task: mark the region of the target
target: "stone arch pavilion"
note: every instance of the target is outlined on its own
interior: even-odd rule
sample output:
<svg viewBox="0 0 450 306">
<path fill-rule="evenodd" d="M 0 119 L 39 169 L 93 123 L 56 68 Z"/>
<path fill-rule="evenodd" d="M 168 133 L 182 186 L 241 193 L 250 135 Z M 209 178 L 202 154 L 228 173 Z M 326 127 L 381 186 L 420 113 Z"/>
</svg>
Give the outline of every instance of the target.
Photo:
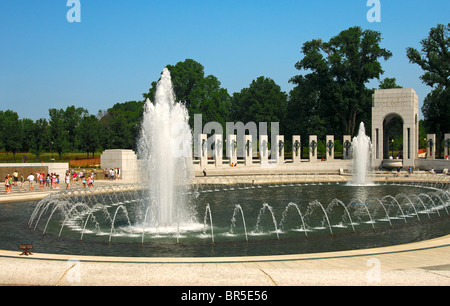
<svg viewBox="0 0 450 306">
<path fill-rule="evenodd" d="M 410 88 L 402 88 L 400 89 L 393 89 L 375 90 L 372 103 L 372 143 L 373 147 L 372 154 L 373 165 L 375 168 L 386 167 L 415 167 L 415 161 L 418 157 L 419 115 L 418 96 L 414 90 Z M 393 159 L 389 159 L 389 143 L 388 132 L 392 125 L 394 118 L 400 118 L 402 122 L 403 148 L 403 155 L 398 159 L 394 156 Z"/>
</svg>

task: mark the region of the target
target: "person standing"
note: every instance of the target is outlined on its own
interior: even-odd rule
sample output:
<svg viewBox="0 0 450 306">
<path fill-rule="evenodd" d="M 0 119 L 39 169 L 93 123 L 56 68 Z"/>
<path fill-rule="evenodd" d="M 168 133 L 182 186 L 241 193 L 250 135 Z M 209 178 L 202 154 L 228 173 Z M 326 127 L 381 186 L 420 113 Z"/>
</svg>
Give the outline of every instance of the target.
<svg viewBox="0 0 450 306">
<path fill-rule="evenodd" d="M 93 171 L 92 171 L 90 175 L 91 181 L 90 182 L 90 186 L 94 187 L 94 179 L 95 175 Z"/>
<path fill-rule="evenodd" d="M 64 180 L 66 184 L 66 189 L 70 189 L 70 172 L 66 172 Z"/>
<path fill-rule="evenodd" d="M 29 191 L 33 191 L 34 189 L 34 182 L 35 178 L 33 174 L 31 172 L 30 174 L 27 178 L 27 179 L 29 183 Z"/>
<path fill-rule="evenodd" d="M 13 174 L 14 184 L 14 186 L 17 186 L 18 184 L 18 177 L 19 175 L 16 169 Z"/>
<path fill-rule="evenodd" d="M 44 177 L 44 173 L 40 173 L 38 177 L 39 183 L 39 190 L 43 190 L 44 189 L 45 181 Z"/>
<path fill-rule="evenodd" d="M 9 193 L 12 193 L 13 179 L 13 177 L 12 176 L 8 174 L 9 182 Z"/>
<path fill-rule="evenodd" d="M 93 181 L 90 175 L 87 180 L 88 189 L 90 189 L 93 185 Z"/>
<path fill-rule="evenodd" d="M 50 174 L 47 173 L 46 180 L 46 187 L 49 188 L 50 188 L 51 179 Z"/>
<path fill-rule="evenodd" d="M 56 173 L 51 173 L 51 188 L 54 189 L 56 188 Z"/>
<path fill-rule="evenodd" d="M 408 169 L 409 176 L 411 177 L 413 170 L 412 172 L 412 168 L 411 165 Z"/>
<path fill-rule="evenodd" d="M 10 193 L 10 188 L 9 175 L 6 175 L 5 178 L 5 188 L 6 194 Z"/>
<path fill-rule="evenodd" d="M 22 191 L 22 189 L 26 190 L 25 189 L 24 183 L 25 179 L 23 175 L 24 174 L 20 174 L 19 185 L 20 186 L 19 191 Z"/>
</svg>

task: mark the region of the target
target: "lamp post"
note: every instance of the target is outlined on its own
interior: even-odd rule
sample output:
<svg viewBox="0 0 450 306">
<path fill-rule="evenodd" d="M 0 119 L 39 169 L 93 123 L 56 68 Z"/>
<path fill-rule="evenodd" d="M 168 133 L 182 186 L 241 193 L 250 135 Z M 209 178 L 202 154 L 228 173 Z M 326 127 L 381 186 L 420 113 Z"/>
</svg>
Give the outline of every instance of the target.
<svg viewBox="0 0 450 306">
<path fill-rule="evenodd" d="M 392 138 L 391 141 L 392 145 L 391 149 L 392 155 L 391 153 L 392 158 L 394 155 L 393 150 L 394 152 L 394 138 Z"/>
</svg>

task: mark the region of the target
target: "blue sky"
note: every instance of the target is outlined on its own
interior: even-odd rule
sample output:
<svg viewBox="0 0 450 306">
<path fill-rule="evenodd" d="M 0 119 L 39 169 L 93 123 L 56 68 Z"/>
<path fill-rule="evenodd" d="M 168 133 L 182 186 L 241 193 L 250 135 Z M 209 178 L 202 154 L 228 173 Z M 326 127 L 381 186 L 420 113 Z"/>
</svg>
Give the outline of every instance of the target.
<svg viewBox="0 0 450 306">
<path fill-rule="evenodd" d="M 48 118 L 48 108 L 65 108 L 71 105 L 83 107 L 93 114 L 111 107 L 116 103 L 142 99 L 142 93 L 147 92 L 152 81 L 157 80 L 164 66 L 191 58 L 205 66 L 205 74 L 214 74 L 230 94 L 239 91 L 260 76 L 272 78 L 286 92 L 293 88 L 288 79 L 299 73 L 293 65 L 302 58 L 301 47 L 304 42 L 317 38 L 327 40 L 343 30 L 355 25 L 382 32 L 382 46 L 393 52 L 394 57 L 382 63 L 385 73 L 382 77 L 395 77 L 400 86 L 416 89 L 422 106 L 423 97 L 431 90 L 420 82 L 421 69 L 407 60 L 405 49 L 410 46 L 420 49 L 420 40 L 426 38 L 431 27 L 449 22 L 450 0 L 419 0 L 381 0 L 381 23 L 368 23 L 366 16 L 369 9 L 366 0 L 321 0 L 315 1 L 289 0 L 224 0 L 220 1 L 186 0 L 155 1 L 151 0 L 81 0 L 81 23 L 68 23 L 66 15 L 69 8 L 66 0 L 1 0 L 0 8 L 0 110 L 12 109 L 22 118 Z M 378 81 L 374 81 L 369 86 L 378 87 Z"/>
</svg>

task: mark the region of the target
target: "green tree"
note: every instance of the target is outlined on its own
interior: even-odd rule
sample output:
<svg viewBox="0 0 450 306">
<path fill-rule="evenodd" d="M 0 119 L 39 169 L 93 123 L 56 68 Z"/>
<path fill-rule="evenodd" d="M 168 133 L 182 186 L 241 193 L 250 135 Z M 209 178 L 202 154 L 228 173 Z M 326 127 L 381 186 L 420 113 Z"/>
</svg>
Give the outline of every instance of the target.
<svg viewBox="0 0 450 306">
<path fill-rule="evenodd" d="M 82 107 L 68 106 L 63 114 L 64 126 L 65 131 L 66 129 L 67 135 L 67 140 L 70 145 L 70 149 L 73 153 L 75 150 L 77 145 L 76 143 L 77 129 L 83 117 L 88 115 L 88 111 Z"/>
<path fill-rule="evenodd" d="M 401 88 L 403 87 L 396 84 L 396 78 L 385 78 L 380 82 L 379 89 L 388 89 L 397 88 Z"/>
<path fill-rule="evenodd" d="M 190 92 L 189 97 L 191 103 L 189 110 L 191 114 L 190 117 L 190 125 L 193 126 L 193 114 L 198 113 L 202 114 L 202 122 L 210 122 L 215 121 L 220 123 L 224 127 L 229 117 L 231 102 L 231 98 L 226 89 L 220 87 L 221 83 L 215 76 L 209 75 L 198 82 L 198 85 Z"/>
<path fill-rule="evenodd" d="M 9 110 L 5 110 L 2 114 L 0 118 L 1 123 L 0 124 L 0 134 L 1 142 L 7 154 L 7 161 L 9 160 L 8 153 L 12 151 L 14 160 L 15 160 L 15 154 L 21 149 L 22 145 L 22 138 L 23 134 L 22 131 L 22 127 L 19 120 L 18 114 L 16 112 Z"/>
<path fill-rule="evenodd" d="M 335 133 L 354 135 L 358 122 L 364 121 L 366 126 L 370 124 L 371 96 L 373 91 L 366 88 L 366 83 L 375 78 L 379 79 L 383 72 L 379 59 L 387 60 L 392 56 L 392 52 L 380 47 L 381 39 L 381 33 L 371 30 L 363 30 L 359 27 L 352 27 L 341 32 L 327 42 L 317 39 L 304 43 L 302 49 L 304 56 L 295 66 L 298 70 L 305 72 L 305 75 L 295 76 L 289 81 L 297 86 L 311 90 L 315 90 L 318 98 L 310 103 L 316 103 L 310 107 L 316 108 L 319 118 L 325 122 L 327 130 Z M 298 102 L 299 98 L 293 100 Z"/>
<path fill-rule="evenodd" d="M 103 148 L 108 149 L 117 149 L 115 148 L 131 149 L 135 148 L 138 135 L 143 114 L 144 101 L 131 101 L 123 103 L 116 103 L 112 108 L 108 109 L 106 113 L 99 121 L 102 132 L 100 141 Z"/>
<path fill-rule="evenodd" d="M 308 146 L 309 139 L 309 135 L 318 135 L 319 139 L 324 138 L 327 132 L 325 120 L 321 118 L 320 110 L 317 108 L 319 96 L 318 92 L 308 85 L 308 82 L 304 81 L 300 81 L 297 86 L 292 89 L 289 94 L 286 116 L 286 139 L 291 139 L 292 135 L 301 135 L 302 146 Z"/>
<path fill-rule="evenodd" d="M 2 148 L 4 147 L 3 140 L 5 134 L 4 133 L 4 113 L 1 109 L 0 112 L 0 148 Z"/>
<path fill-rule="evenodd" d="M 77 128 L 77 138 L 78 148 L 83 151 L 87 153 L 87 157 L 89 157 L 89 153 L 92 152 L 94 158 L 96 150 L 100 147 L 100 140 L 101 126 L 99 121 L 95 115 L 88 115 L 90 116 L 85 116 L 81 119 L 80 123 Z"/>
<path fill-rule="evenodd" d="M 426 148 L 427 138 L 426 139 L 427 135 L 425 128 L 424 121 L 423 119 L 421 120 L 419 120 L 419 148 L 424 149 Z"/>
<path fill-rule="evenodd" d="M 229 112 L 231 104 L 231 98 L 226 89 L 222 88 L 219 80 L 213 75 L 209 75 L 205 77 L 203 65 L 191 59 L 186 60 L 173 65 L 166 65 L 170 72 L 174 91 L 177 102 L 183 102 L 187 108 L 189 116 L 189 124 L 193 129 L 193 120 L 194 114 L 201 113 L 203 122 L 217 121 L 224 126 L 229 118 Z M 153 103 L 156 90 L 157 82 L 154 81 L 148 93 L 143 94 L 144 98 L 149 98 Z"/>
<path fill-rule="evenodd" d="M 286 114 L 287 100 L 287 94 L 281 90 L 280 86 L 276 84 L 274 80 L 261 76 L 260 76 L 250 84 L 248 88 L 244 88 L 239 92 L 233 94 L 232 101 L 232 120 L 237 121 L 248 122 L 252 121 L 257 123 L 260 122 L 268 122 L 268 131 L 270 134 L 270 122 L 283 122 Z M 282 125 L 280 123 L 280 129 L 282 129 Z"/>
<path fill-rule="evenodd" d="M 174 92 L 176 96 L 177 102 L 184 102 L 188 110 L 192 102 L 190 95 L 192 91 L 204 77 L 204 66 L 197 62 L 192 59 L 186 59 L 185 61 L 179 62 L 175 65 L 167 65 L 168 70 L 169 69 L 173 86 Z M 147 98 L 154 102 L 154 95 L 156 91 L 157 82 L 152 82 L 152 87 L 150 88 L 148 93 L 143 94 L 144 98 Z"/>
<path fill-rule="evenodd" d="M 128 124 L 129 124 L 124 114 L 118 114 L 111 118 L 109 123 L 108 138 L 107 143 L 109 148 L 113 148 L 132 149 L 136 139 L 137 138 L 132 136 L 131 129 L 127 128 Z"/>
<path fill-rule="evenodd" d="M 422 112 L 424 116 L 424 126 L 426 131 L 436 134 L 436 139 L 437 151 L 439 152 L 438 157 L 443 151 L 442 145 L 444 137 L 444 133 L 450 132 L 449 116 L 450 112 L 450 89 L 442 86 L 438 86 L 437 88 L 433 90 L 425 97 L 422 109 Z"/>
<path fill-rule="evenodd" d="M 424 70 L 424 74 L 420 78 L 423 83 L 433 88 L 441 86 L 448 88 L 450 85 L 450 53 L 449 49 L 450 45 L 450 38 L 449 34 L 450 30 L 450 22 L 447 26 L 440 24 L 430 30 L 429 36 L 421 41 L 422 48 L 420 53 L 417 49 L 411 47 L 407 48 L 407 56 L 411 62 L 419 65 Z"/>
<path fill-rule="evenodd" d="M 49 132 L 50 130 L 50 150 L 58 153 L 60 159 L 62 159 L 62 155 L 64 151 L 69 149 L 70 145 L 67 139 L 67 132 L 65 128 L 64 117 L 64 109 L 59 109 L 52 108 L 48 110 L 50 119 L 49 123 L 50 127 Z"/>
<path fill-rule="evenodd" d="M 32 141 L 30 151 L 35 154 L 37 160 L 39 160 L 40 155 L 45 149 L 50 147 L 49 145 L 51 141 L 50 138 L 50 129 L 49 124 L 45 118 L 41 118 L 36 121 L 30 132 L 32 136 Z"/>
<path fill-rule="evenodd" d="M 430 30 L 428 37 L 421 41 L 422 48 L 420 53 L 417 49 L 411 47 L 407 48 L 407 56 L 411 63 L 417 64 L 424 70 L 424 74 L 420 78 L 424 84 L 432 88 L 431 92 L 425 97 L 422 109 L 424 120 L 425 129 L 430 132 L 436 133 L 438 152 L 442 152 L 441 147 L 444 134 L 450 130 L 450 123 L 448 119 L 448 115 L 450 111 L 450 23 L 446 25 L 439 24 Z"/>
<path fill-rule="evenodd" d="M 22 134 L 22 138 L 21 151 L 26 152 L 27 152 L 31 149 L 33 141 L 33 138 L 32 131 L 35 125 L 35 124 L 32 119 L 25 118 L 18 121 L 21 127 L 20 127 L 23 133 Z"/>
</svg>

